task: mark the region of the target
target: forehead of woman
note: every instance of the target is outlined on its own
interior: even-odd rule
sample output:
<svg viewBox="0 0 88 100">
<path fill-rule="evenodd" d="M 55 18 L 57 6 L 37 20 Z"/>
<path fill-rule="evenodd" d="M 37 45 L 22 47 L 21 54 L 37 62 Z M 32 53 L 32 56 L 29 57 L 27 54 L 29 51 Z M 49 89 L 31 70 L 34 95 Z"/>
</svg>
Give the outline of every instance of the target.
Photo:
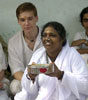
<svg viewBox="0 0 88 100">
<path fill-rule="evenodd" d="M 62 39 L 66 38 L 66 33 L 65 29 L 63 25 L 57 22 L 50 22 L 46 24 L 45 24 L 44 28 L 43 26 L 42 33 L 40 34 L 44 34 L 43 33 L 47 27 L 52 27 L 58 34 Z"/>
<path fill-rule="evenodd" d="M 44 33 L 54 33 L 58 34 L 56 30 L 51 26 L 49 26 L 45 28 Z"/>
</svg>

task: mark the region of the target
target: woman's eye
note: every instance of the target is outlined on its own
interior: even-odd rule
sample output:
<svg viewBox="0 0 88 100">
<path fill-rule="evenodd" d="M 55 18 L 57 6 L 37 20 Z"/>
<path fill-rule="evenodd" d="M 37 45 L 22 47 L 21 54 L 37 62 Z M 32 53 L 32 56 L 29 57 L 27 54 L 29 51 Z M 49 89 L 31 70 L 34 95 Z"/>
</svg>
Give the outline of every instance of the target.
<svg viewBox="0 0 88 100">
<path fill-rule="evenodd" d="M 54 34 L 50 34 L 49 37 L 56 37 L 56 35 Z M 43 34 L 42 37 L 47 37 L 48 35 L 47 34 Z"/>
<path fill-rule="evenodd" d="M 46 37 L 48 35 L 44 34 L 43 33 L 42 37 Z"/>
<path fill-rule="evenodd" d="M 56 35 L 54 34 L 49 35 L 52 37 L 56 37 Z"/>
</svg>

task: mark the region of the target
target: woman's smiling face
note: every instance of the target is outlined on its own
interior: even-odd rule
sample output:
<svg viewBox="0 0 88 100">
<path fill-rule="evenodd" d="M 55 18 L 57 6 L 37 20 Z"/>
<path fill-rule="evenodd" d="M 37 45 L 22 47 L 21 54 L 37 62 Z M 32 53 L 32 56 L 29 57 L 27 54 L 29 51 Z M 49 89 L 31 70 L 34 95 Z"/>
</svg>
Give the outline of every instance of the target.
<svg viewBox="0 0 88 100">
<path fill-rule="evenodd" d="M 57 32 L 53 27 L 49 26 L 46 28 L 45 29 L 43 33 L 42 40 L 43 44 L 46 49 L 47 52 L 51 53 L 60 52 L 60 51 L 62 47 L 63 40 L 62 40 Z"/>
</svg>

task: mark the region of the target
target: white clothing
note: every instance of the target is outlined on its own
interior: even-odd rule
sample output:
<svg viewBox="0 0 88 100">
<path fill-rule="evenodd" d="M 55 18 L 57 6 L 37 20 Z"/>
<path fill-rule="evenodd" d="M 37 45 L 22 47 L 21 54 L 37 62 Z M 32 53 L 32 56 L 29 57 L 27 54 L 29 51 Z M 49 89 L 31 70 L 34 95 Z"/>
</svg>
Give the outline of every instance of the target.
<svg viewBox="0 0 88 100">
<path fill-rule="evenodd" d="M 1 82 L 3 83 L 3 89 L 0 89 L 0 100 L 9 100 L 8 93 L 7 93 L 9 90 L 9 80 L 5 78 L 2 78 L 4 79 L 0 81 Z M 7 66 L 4 52 L 3 51 L 1 43 L 0 46 L 0 73 L 2 70 L 6 70 L 7 68 Z"/>
<path fill-rule="evenodd" d="M 10 85 L 10 89 L 13 95 L 14 95 L 19 92 L 21 91 L 21 81 L 14 79 L 13 79 Z"/>
<path fill-rule="evenodd" d="M 42 46 L 40 34 L 40 30 L 39 29 L 39 33 L 37 37 L 35 45 L 33 51 L 30 49 L 29 48 L 27 45 L 27 44 L 24 39 L 23 34 L 23 32 L 20 32 L 18 33 L 9 40 L 8 47 L 9 59 L 8 57 L 10 67 L 11 69 L 12 75 L 17 72 L 19 71 L 23 71 L 23 73 L 30 60 L 32 56 L 32 55 L 36 49 L 37 49 Z"/>
<path fill-rule="evenodd" d="M 6 70 L 7 68 L 6 60 L 5 59 L 5 55 L 2 48 L 2 45 L 0 43 L 0 73 L 2 70 Z"/>
<path fill-rule="evenodd" d="M 85 31 L 81 32 L 79 32 L 75 35 L 74 40 L 84 39 L 88 40 L 88 37 L 85 33 Z M 82 48 L 88 48 L 88 46 L 87 46 L 84 44 L 83 44 L 79 46 L 73 46 L 77 49 Z"/>
<path fill-rule="evenodd" d="M 74 40 L 84 39 L 88 40 L 88 36 L 86 34 L 84 30 L 83 32 L 79 32 L 75 35 Z M 81 54 L 81 55 L 85 61 L 87 65 L 88 68 L 88 54 Z M 83 44 L 79 46 L 73 46 L 77 49 L 84 49 L 82 48 L 88 49 L 88 45 L 87 47 L 85 44 Z"/>
<path fill-rule="evenodd" d="M 10 39 L 8 45 L 8 50 L 9 56 L 8 61 L 9 59 L 9 64 L 11 71 L 12 75 L 17 72 L 20 71 L 24 72 L 24 71 L 30 60 L 34 52 L 35 51 L 42 46 L 41 37 L 41 31 L 39 28 L 39 33 L 36 40 L 33 51 L 30 49 L 25 41 L 23 36 L 23 32 L 21 32 L 23 31 L 19 32 Z M 15 94 L 16 93 L 21 90 L 21 84 L 18 84 L 21 82 L 17 80 L 13 80 L 10 86 L 11 91 L 14 96 Z M 17 88 L 18 87 L 20 88 Z"/>
<path fill-rule="evenodd" d="M 55 77 L 51 77 L 44 74 L 40 74 L 37 76 L 35 81 L 33 85 L 32 81 L 27 79 L 26 75 L 28 74 L 27 69 L 26 67 L 26 69 L 23 76 L 22 81 L 22 91 L 16 94 L 15 96 L 15 100 L 48 100 L 85 100 L 88 95 L 88 71 L 87 71 L 85 63 L 83 59 L 80 55 L 73 47 L 69 47 L 69 46 L 67 43 L 62 49 L 58 56 L 57 57 L 54 63 L 55 63 L 58 68 L 59 69 L 63 71 L 64 71 L 64 75 L 62 80 L 59 80 Z M 46 58 L 46 51 L 44 47 L 42 47 L 34 53 L 30 62 L 29 65 L 33 63 L 31 62 L 34 62 L 38 64 L 45 64 L 47 63 Z M 49 58 L 49 63 L 51 62 Z"/>
<path fill-rule="evenodd" d="M 11 100 L 8 96 L 5 90 L 0 90 L 0 100 Z"/>
</svg>

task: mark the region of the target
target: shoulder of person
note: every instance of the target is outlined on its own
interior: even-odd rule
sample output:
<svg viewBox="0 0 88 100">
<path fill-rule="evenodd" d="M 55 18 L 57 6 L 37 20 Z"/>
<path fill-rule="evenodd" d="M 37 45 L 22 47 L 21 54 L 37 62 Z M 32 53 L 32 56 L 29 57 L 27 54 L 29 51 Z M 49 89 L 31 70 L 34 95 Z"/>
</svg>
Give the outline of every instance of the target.
<svg viewBox="0 0 88 100">
<path fill-rule="evenodd" d="M 86 33 L 83 31 L 80 32 L 77 32 L 76 35 L 79 35 L 81 36 Z"/>
<path fill-rule="evenodd" d="M 21 38 L 22 31 L 18 32 L 11 37 L 8 42 L 9 45 L 10 43 L 13 44 L 19 41 L 19 38 Z"/>
<path fill-rule="evenodd" d="M 42 58 L 40 57 L 44 56 L 42 55 L 46 53 L 46 51 L 44 47 L 43 46 L 41 47 L 34 52 L 30 61 L 29 64 L 32 64 L 32 62 L 36 62 L 40 59 Z"/>
<path fill-rule="evenodd" d="M 38 58 L 40 58 L 46 50 L 45 49 L 43 46 L 41 47 L 34 52 L 32 56 L 33 59 L 37 57 Z"/>
<path fill-rule="evenodd" d="M 44 51 L 45 53 L 45 49 L 43 45 L 42 47 L 41 47 L 35 51 L 33 55 L 41 55 Z"/>
<path fill-rule="evenodd" d="M 73 55 L 73 56 L 77 55 L 81 55 L 80 54 L 75 47 L 70 47 L 70 48 L 68 52 L 68 53 Z"/>
</svg>

